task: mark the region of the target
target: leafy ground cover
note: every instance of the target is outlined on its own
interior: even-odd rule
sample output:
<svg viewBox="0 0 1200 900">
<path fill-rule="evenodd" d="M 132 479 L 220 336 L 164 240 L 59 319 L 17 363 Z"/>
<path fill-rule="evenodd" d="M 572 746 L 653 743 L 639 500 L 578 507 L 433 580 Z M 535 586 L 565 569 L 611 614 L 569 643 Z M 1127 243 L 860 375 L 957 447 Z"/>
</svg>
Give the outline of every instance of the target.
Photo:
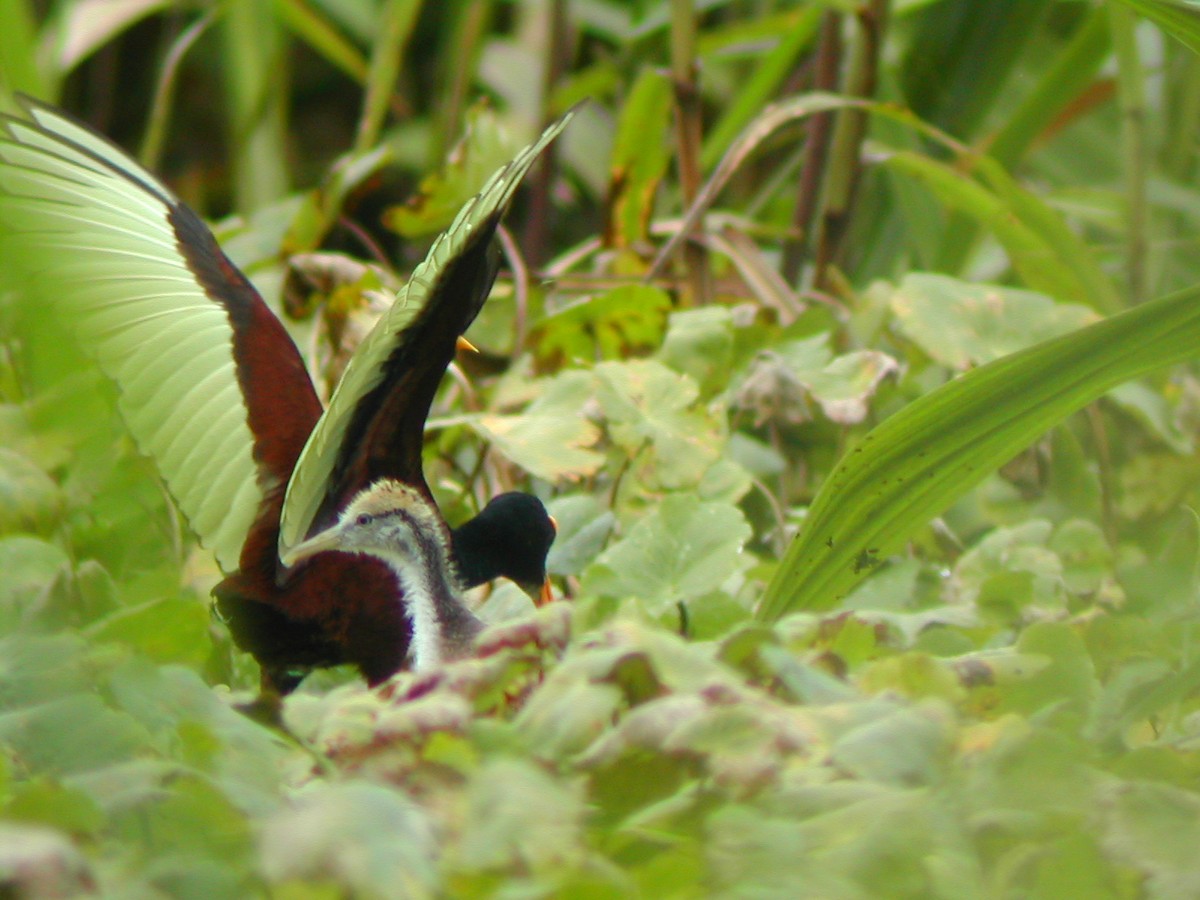
<svg viewBox="0 0 1200 900">
<path fill-rule="evenodd" d="M 236 712 L 257 676 L 210 613 L 208 591 L 218 574 L 123 431 L 112 390 L 72 346 L 70 328 L 6 293 L 0 314 L 0 884 L 18 896 L 103 896 L 1190 897 L 1200 893 L 1200 767 L 1196 656 L 1200 384 L 1182 363 L 1198 345 L 1195 127 L 1200 117 L 1200 26 L 1191 4 L 944 0 L 853 4 L 371 4 L 327 1 L 179 10 L 166 4 L 67 4 L 43 21 L 30 3 L 0 3 L 0 81 L 65 103 L 132 147 L 217 222 L 222 241 L 287 319 L 319 378 L 334 379 L 384 287 L 394 287 L 466 196 L 553 112 L 592 97 L 511 220 L 506 273 L 469 338 L 483 351 L 445 384 L 428 431 L 428 478 L 451 522 L 512 485 L 537 491 L 561 524 L 549 564 L 564 601 L 535 613 L 510 585 L 479 598 L 489 630 L 476 658 L 368 691 L 348 673 L 319 673 L 285 702 L 286 736 Z"/>
</svg>

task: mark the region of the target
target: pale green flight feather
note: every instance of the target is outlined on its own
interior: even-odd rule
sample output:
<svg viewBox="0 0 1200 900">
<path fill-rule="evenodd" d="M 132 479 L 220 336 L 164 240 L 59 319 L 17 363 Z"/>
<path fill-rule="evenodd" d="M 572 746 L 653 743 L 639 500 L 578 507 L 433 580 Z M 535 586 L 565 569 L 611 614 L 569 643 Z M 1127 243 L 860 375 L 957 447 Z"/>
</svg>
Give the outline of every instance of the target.
<svg viewBox="0 0 1200 900">
<path fill-rule="evenodd" d="M 169 216 L 178 201 L 165 186 L 113 144 L 46 107 L 30 103 L 26 112 L 45 132 L 19 119 L 5 118 L 0 133 L 0 242 L 10 287 L 56 311 L 73 326 L 83 345 L 120 389 L 119 408 L 140 449 L 154 460 L 169 490 L 193 530 L 226 571 L 236 570 L 242 545 L 271 485 L 261 485 L 233 355 L 233 334 L 226 310 L 206 295 L 180 253 Z M 428 300 L 428 289 L 466 244 L 474 226 L 503 211 L 532 162 L 570 119 L 568 112 L 488 181 L 478 195 L 465 205 L 358 350 L 303 451 L 289 482 L 283 513 L 280 544 L 283 550 L 303 539 L 322 500 L 346 425 L 358 401 L 378 384 L 395 341 Z"/>
<path fill-rule="evenodd" d="M 194 531 L 226 571 L 236 570 L 242 544 L 264 498 L 233 359 L 232 334 L 226 311 L 206 296 L 177 249 L 175 232 L 168 217 L 177 200 L 161 183 L 112 144 L 47 108 L 31 104 L 27 112 L 49 135 L 19 120 L 6 118 L 0 140 L 0 245 L 11 286 L 27 300 L 53 308 L 73 329 L 101 368 L 120 388 L 119 408 L 139 448 L 154 459 L 168 489 Z"/>
</svg>

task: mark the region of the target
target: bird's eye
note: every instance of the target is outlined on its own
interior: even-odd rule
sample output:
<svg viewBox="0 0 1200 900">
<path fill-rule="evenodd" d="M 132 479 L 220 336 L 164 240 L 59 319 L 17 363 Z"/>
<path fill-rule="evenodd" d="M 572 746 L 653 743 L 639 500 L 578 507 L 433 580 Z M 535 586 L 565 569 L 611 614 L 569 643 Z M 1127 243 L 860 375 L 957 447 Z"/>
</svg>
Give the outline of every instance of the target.
<svg viewBox="0 0 1200 900">
<path fill-rule="evenodd" d="M 370 524 L 371 520 L 371 515 L 363 513 L 357 516 L 355 521 L 358 526 L 362 526 L 364 527 Z"/>
</svg>

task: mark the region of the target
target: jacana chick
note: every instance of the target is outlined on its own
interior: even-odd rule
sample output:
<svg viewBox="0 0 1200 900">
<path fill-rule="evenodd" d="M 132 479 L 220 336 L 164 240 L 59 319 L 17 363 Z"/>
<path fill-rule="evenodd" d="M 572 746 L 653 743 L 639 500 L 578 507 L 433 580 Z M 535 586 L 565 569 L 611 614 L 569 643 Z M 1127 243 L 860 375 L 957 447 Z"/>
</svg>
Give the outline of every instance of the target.
<svg viewBox="0 0 1200 900">
<path fill-rule="evenodd" d="M 321 552 L 330 550 L 371 555 L 388 564 L 401 583 L 406 613 L 412 625 L 413 637 L 414 671 L 421 671 L 468 655 L 476 635 L 485 627 L 466 605 L 462 596 L 462 583 L 450 550 L 449 538 L 439 513 L 417 489 L 396 480 L 381 480 L 358 494 L 340 515 L 336 524 L 293 548 L 282 560 L 289 568 Z"/>
</svg>

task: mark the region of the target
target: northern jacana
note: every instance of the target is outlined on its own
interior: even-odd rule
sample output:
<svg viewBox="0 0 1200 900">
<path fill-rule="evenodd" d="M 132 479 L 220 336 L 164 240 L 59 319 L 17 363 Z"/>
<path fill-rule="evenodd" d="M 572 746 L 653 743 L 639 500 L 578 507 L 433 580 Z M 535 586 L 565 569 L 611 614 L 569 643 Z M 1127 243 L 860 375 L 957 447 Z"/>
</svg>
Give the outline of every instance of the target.
<svg viewBox="0 0 1200 900">
<path fill-rule="evenodd" d="M 0 118 L 0 242 L 22 295 L 57 309 L 120 392 L 119 409 L 139 448 L 153 459 L 175 503 L 226 574 L 213 593 L 236 643 L 259 661 L 265 688 L 287 693 L 313 668 L 352 662 L 373 685 L 402 668 L 411 638 L 395 575 L 382 561 L 334 552 L 321 553 L 293 572 L 281 565 L 280 555 L 336 522 L 341 509 L 362 490 L 382 480 L 406 485 L 435 510 L 422 470 L 423 430 L 433 398 L 459 339 L 486 300 L 499 264 L 494 234 L 524 173 L 571 118 L 566 114 L 489 180 L 442 234 L 355 354 L 324 412 L 297 348 L 247 278 L 230 261 L 200 218 L 116 145 L 57 109 L 22 97 L 26 118 Z M 453 536 L 450 551 L 472 582 L 507 574 L 520 582 L 544 580 L 545 555 L 554 536 L 554 525 L 537 499 L 516 500 L 500 497 Z"/>
</svg>

